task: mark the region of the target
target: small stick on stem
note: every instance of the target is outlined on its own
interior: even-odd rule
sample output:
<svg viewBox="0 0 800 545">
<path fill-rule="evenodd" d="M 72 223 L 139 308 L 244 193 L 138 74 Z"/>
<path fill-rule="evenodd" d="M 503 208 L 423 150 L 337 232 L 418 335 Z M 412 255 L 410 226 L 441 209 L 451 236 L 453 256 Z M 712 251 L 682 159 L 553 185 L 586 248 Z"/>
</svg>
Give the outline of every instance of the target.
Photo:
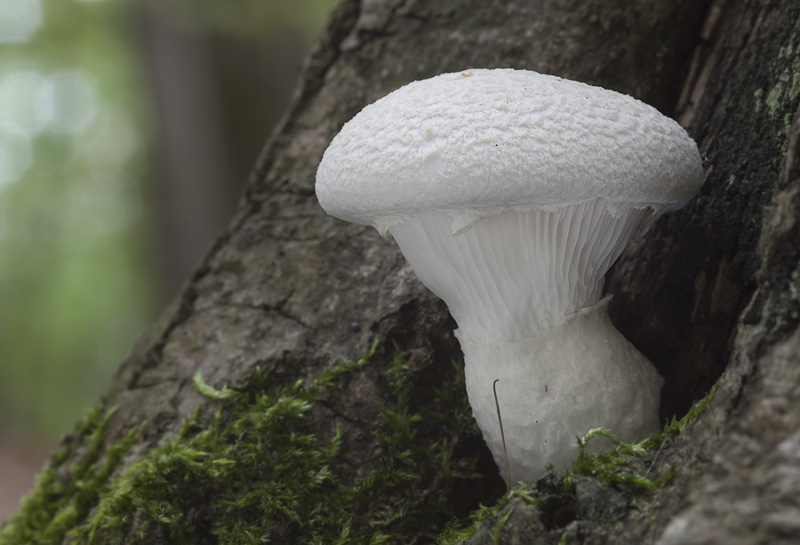
<svg viewBox="0 0 800 545">
<path fill-rule="evenodd" d="M 498 398 L 496 390 L 496 384 L 501 379 L 495 379 L 493 383 L 493 390 L 497 413 L 501 436 L 501 441 L 503 446 L 505 466 L 506 475 L 507 493 L 510 493 L 511 489 L 511 481 L 508 457 L 504 435 L 502 420 Z"/>
</svg>

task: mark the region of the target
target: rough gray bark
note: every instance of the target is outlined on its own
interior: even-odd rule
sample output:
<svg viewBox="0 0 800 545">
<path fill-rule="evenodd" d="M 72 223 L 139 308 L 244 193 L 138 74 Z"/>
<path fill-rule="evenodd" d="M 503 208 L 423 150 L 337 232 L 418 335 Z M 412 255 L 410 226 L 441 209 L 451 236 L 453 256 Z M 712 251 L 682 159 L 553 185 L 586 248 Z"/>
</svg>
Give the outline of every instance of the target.
<svg viewBox="0 0 800 545">
<path fill-rule="evenodd" d="M 327 144 L 344 122 L 369 103 L 411 80 L 474 67 L 519 67 L 559 75 L 630 93 L 686 123 L 709 162 L 703 193 L 681 212 L 663 218 L 643 240 L 630 247 L 606 284 L 616 296 L 612 313 L 623 332 L 655 362 L 668 381 L 664 396 L 664 415 L 683 412 L 722 375 L 720 390 L 709 412 L 692 429 L 666 444 L 652 462 L 659 472 L 677 463 L 676 478 L 655 494 L 605 488 L 590 479 L 578 479 L 574 493 L 531 506 L 517 502 L 500 538 L 510 543 L 573 543 L 790 543 L 800 539 L 800 333 L 798 186 L 799 120 L 790 123 L 800 96 L 800 7 L 790 1 L 558 0 L 483 2 L 474 1 L 344 0 L 333 16 L 305 70 L 291 108 L 260 159 L 236 215 L 174 304 L 138 343 L 115 377 L 105 403 L 119 406 L 106 441 L 116 441 L 133 426 L 146 421 L 145 436 L 128 463 L 177 430 L 196 404 L 214 409 L 196 390 L 190 379 L 199 369 L 209 384 L 245 387 L 259 365 L 272 383 L 290 383 L 339 359 L 359 358 L 379 338 L 378 371 L 367 370 L 317 420 L 323 436 L 334 419 L 346 430 L 348 461 L 355 474 L 367 458 L 368 438 L 386 393 L 379 370 L 391 359 L 392 342 L 413 355 L 414 368 L 440 386 L 453 383 L 450 358 L 461 358 L 446 308 L 420 285 L 391 240 L 380 239 L 374 231 L 326 217 L 313 194 L 315 169 Z M 482 486 L 490 498 L 499 479 L 491 467 Z M 492 520 L 471 542 L 491 543 Z"/>
</svg>

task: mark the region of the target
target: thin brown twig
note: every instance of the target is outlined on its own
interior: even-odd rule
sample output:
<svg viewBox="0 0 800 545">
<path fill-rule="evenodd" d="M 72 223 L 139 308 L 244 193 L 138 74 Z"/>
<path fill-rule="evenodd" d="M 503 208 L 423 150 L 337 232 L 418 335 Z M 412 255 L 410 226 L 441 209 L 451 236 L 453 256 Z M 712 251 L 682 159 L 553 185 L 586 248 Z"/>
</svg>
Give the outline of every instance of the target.
<svg viewBox="0 0 800 545">
<path fill-rule="evenodd" d="M 511 493 L 511 481 L 509 464 L 505 440 L 501 414 L 500 409 L 496 388 L 496 384 L 501 379 L 495 379 L 493 383 L 493 390 L 497 413 L 498 420 L 500 429 L 502 446 L 503 446 L 506 475 L 507 493 Z"/>
</svg>

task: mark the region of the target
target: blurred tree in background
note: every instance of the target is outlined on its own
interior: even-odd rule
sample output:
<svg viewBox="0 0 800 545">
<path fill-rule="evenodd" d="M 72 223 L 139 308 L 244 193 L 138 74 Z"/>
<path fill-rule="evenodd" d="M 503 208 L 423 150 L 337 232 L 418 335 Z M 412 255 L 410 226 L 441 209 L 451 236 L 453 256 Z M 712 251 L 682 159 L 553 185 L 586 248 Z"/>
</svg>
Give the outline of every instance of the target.
<svg viewBox="0 0 800 545">
<path fill-rule="evenodd" d="M 310 41 L 337 0 L 168 0 L 135 2 L 131 0 L 1 0 L 0 5 L 0 448 L 24 441 L 50 443 L 67 430 L 104 389 L 115 366 L 164 302 L 174 295 L 204 251 L 229 218 L 251 165 L 282 111 Z"/>
<path fill-rule="evenodd" d="M 141 77 L 129 29 L 119 2 L 3 0 L 0 10 L 0 136 L 0 423 L 50 438 L 66 430 L 103 387 L 111 370 L 109 364 L 123 355 L 125 347 L 154 313 L 153 271 L 147 255 L 149 213 L 146 207 L 145 102 Z"/>
</svg>

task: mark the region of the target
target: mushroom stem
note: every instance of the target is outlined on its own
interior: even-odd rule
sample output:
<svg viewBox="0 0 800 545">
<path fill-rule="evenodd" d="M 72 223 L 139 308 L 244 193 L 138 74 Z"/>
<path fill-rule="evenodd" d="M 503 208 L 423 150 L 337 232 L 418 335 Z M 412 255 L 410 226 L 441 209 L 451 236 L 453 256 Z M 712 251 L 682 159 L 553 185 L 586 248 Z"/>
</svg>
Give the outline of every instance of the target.
<svg viewBox="0 0 800 545">
<path fill-rule="evenodd" d="M 569 468 L 577 453 L 576 436 L 582 436 L 594 427 L 604 427 L 616 433 L 624 440 L 630 441 L 648 435 L 658 427 L 659 389 L 663 381 L 651 363 L 627 341 L 611 323 L 605 298 L 600 304 L 577 312 L 566 321 L 552 329 L 542 329 L 523 339 L 476 340 L 463 329 L 455 331 L 465 356 L 466 387 L 474 415 L 499 467 L 504 463 L 506 449 L 512 479 L 527 480 L 542 474 L 549 463 L 559 470 Z M 505 400 L 515 400 L 513 405 L 504 404 L 503 433 L 497 428 L 491 384 L 494 377 L 499 377 L 498 394 Z"/>
<path fill-rule="evenodd" d="M 479 219 L 454 235 L 452 227 L 460 221 L 441 211 L 420 211 L 389 229 L 422 282 L 446 302 L 459 327 L 456 333 L 464 352 L 467 387 L 473 413 L 500 468 L 505 464 L 503 437 L 498 429 L 491 385 L 496 377 L 502 380 L 497 391 L 504 400 L 503 420 L 511 477 L 514 481 L 538 479 L 549 463 L 559 469 L 568 467 L 577 452 L 576 437 L 596 427 L 605 427 L 627 441 L 652 433 L 658 424 L 659 391 L 662 380 L 651 363 L 628 342 L 611 323 L 607 310 L 607 298 L 601 300 L 604 275 L 632 235 L 652 217 L 650 210 L 634 209 L 616 213 L 602 198 L 549 210 L 511 211 Z"/>
</svg>

